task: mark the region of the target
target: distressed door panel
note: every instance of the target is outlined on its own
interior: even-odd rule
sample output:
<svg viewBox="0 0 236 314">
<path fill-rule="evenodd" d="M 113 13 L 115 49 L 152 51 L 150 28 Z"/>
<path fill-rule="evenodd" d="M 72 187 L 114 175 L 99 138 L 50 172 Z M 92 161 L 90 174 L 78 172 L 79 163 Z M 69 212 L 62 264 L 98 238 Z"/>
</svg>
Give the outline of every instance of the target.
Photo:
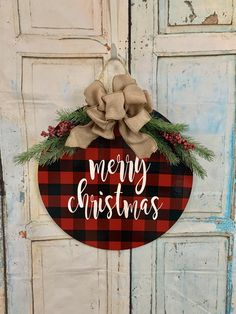
<svg viewBox="0 0 236 314">
<path fill-rule="evenodd" d="M 48 125 L 55 125 L 56 111 L 65 108 L 70 108 L 80 107 L 85 104 L 84 95 L 84 90 L 94 79 L 101 69 L 103 61 L 101 57 L 93 58 L 76 56 L 70 57 L 68 54 L 68 57 L 60 58 L 58 56 L 41 58 L 31 57 L 22 57 L 22 97 L 24 104 L 27 144 L 28 148 L 43 139 L 40 135 L 42 130 L 46 130 Z M 33 226 L 39 224 L 43 221 L 51 221 L 42 202 L 38 189 L 37 180 L 37 164 L 31 161 L 30 165 L 29 178 L 30 214 L 31 218 L 35 223 L 31 225 L 31 233 L 34 233 Z M 50 230 L 58 230 L 54 228 Z M 40 233 L 45 236 L 43 232 Z"/>
<path fill-rule="evenodd" d="M 37 166 L 32 162 L 24 167 L 13 164 L 13 157 L 40 140 L 40 132 L 50 124 L 55 124 L 56 110 L 65 107 L 80 106 L 84 104 L 83 89 L 93 81 L 100 70 L 103 62 L 109 57 L 109 49 L 111 42 L 108 0 L 70 1 L 56 1 L 14 0 L 1 3 L 0 14 L 0 41 L 1 51 L 0 96 L 1 102 L 0 115 L 1 119 L 0 128 L 1 139 L 0 143 L 6 196 L 6 229 L 8 314 L 56 313 L 128 313 L 130 293 L 129 284 L 130 261 L 128 252 L 113 252 L 99 251 L 72 240 L 51 221 L 42 204 L 37 186 Z M 117 46 L 121 55 L 126 58 L 127 43 L 128 15 L 127 0 L 118 0 Z"/>
<path fill-rule="evenodd" d="M 225 32 L 235 30 L 235 0 L 208 0 L 207 2 L 203 0 L 167 0 L 169 1 L 159 0 L 159 19 L 160 33 L 187 33 L 210 32 Z"/>
<path fill-rule="evenodd" d="M 132 32 L 131 37 L 132 59 L 132 73 L 141 85 L 152 92 L 154 107 L 174 122 L 184 122 L 190 125 L 189 133 L 216 152 L 214 163 L 202 162 L 208 173 L 208 177 L 203 181 L 195 176 L 192 195 L 184 213 L 180 220 L 161 238 L 145 246 L 132 251 L 131 258 L 132 279 L 131 283 L 132 299 L 132 313 L 185 314 L 199 314 L 203 313 L 220 314 L 234 313 L 231 304 L 235 300 L 236 290 L 232 286 L 232 281 L 235 276 L 235 270 L 232 266 L 233 239 L 235 234 L 234 220 L 234 168 L 235 142 L 234 138 L 235 122 L 235 33 L 228 33 L 235 29 L 235 1 L 204 1 L 177 1 L 173 0 L 147 1 L 132 1 Z M 207 16 L 207 23 L 202 24 Z M 216 14 L 218 21 L 216 25 Z"/>
<path fill-rule="evenodd" d="M 193 191 L 185 213 L 191 215 L 194 211 L 199 217 L 204 214 L 217 215 L 228 215 L 231 207 L 231 189 L 233 178 L 233 171 L 232 164 L 233 154 L 231 150 L 234 123 L 235 85 L 234 81 L 235 73 L 235 56 L 201 56 L 197 57 L 176 57 L 158 58 L 158 75 L 157 79 L 158 83 L 157 95 L 158 99 L 158 109 L 173 122 L 183 122 L 190 125 L 189 133 L 205 145 L 211 148 L 216 153 L 216 157 L 212 163 L 200 161 L 207 170 L 208 176 L 204 181 L 196 177 L 194 179 Z"/>
<path fill-rule="evenodd" d="M 35 314 L 47 314 L 56 313 L 60 314 L 69 313 L 73 314 L 80 313 L 107 313 L 107 274 L 106 270 L 107 264 L 106 255 L 100 250 L 95 251 L 93 248 L 80 244 L 75 241 L 59 240 L 61 241 L 53 241 L 33 242 L 32 246 L 33 262 L 33 278 L 34 304 Z"/>
<path fill-rule="evenodd" d="M 143 248 L 135 251 L 135 261 L 133 257 L 132 271 L 132 295 L 133 313 L 137 314 L 141 313 L 176 314 L 201 314 L 205 313 L 218 314 L 223 314 L 226 306 L 227 261 L 229 243 L 227 237 L 209 237 L 205 236 L 199 237 L 186 237 L 177 236 L 173 237 L 163 237 L 151 245 L 148 250 Z"/>
<path fill-rule="evenodd" d="M 155 309 L 160 307 L 160 304 L 157 304 L 157 300 L 154 297 L 156 293 L 160 293 L 157 290 L 157 284 L 155 274 L 158 270 L 157 269 L 157 243 L 161 238 L 148 244 L 142 247 L 137 248 L 131 252 L 131 262 L 132 276 L 131 287 L 132 295 L 131 293 L 132 314 L 155 313 L 162 314 Z"/>
<path fill-rule="evenodd" d="M 169 0 L 169 16 L 168 23 L 170 26 L 189 25 L 202 25 L 211 25 L 215 24 L 222 25 L 229 25 L 232 23 L 233 5 L 233 0 L 208 0 L 207 4 L 202 0 L 183 1 L 175 0 Z"/>
<path fill-rule="evenodd" d="M 55 312 L 59 314 L 70 313 L 70 314 L 111 313 L 128 313 L 129 299 L 129 293 L 126 292 L 129 287 L 129 251 L 123 252 L 107 252 L 107 251 L 93 248 L 73 240 L 53 240 L 49 241 L 32 241 L 33 271 L 33 290 L 34 302 L 33 306 L 35 314 L 50 314 Z"/>
<path fill-rule="evenodd" d="M 222 237 L 180 238 L 171 239 L 161 239 L 158 244 L 157 271 L 157 289 L 160 293 L 156 296 L 161 307 L 160 313 L 177 314 L 184 313 L 201 314 L 206 313 L 217 314 L 224 313 L 226 304 L 226 290 L 227 268 L 228 244 L 227 238 Z"/>
<path fill-rule="evenodd" d="M 107 0 L 70 0 L 69 2 L 65 0 L 58 0 L 56 3 L 52 0 L 43 0 L 39 1 L 33 0 L 18 0 L 18 8 L 17 15 L 20 28 L 22 34 L 58 35 L 69 36 L 75 35 L 76 36 L 101 36 L 105 33 L 104 26 L 105 21 L 103 18 L 107 12 Z"/>
<path fill-rule="evenodd" d="M 31 146 L 43 138 L 40 135 L 41 131 L 46 129 L 48 125 L 54 124 L 56 117 L 55 113 L 58 109 L 81 107 L 85 104 L 84 94 L 84 90 L 94 79 L 98 74 L 101 69 L 103 62 L 102 56 L 98 57 L 75 56 L 71 57 L 68 53 L 68 57 L 59 57 L 56 55 L 53 57 L 22 57 L 22 93 L 26 114 L 25 122 L 27 127 L 27 131 L 28 145 Z"/>
<path fill-rule="evenodd" d="M 130 282 L 131 273 L 130 264 L 130 250 L 126 250 L 122 251 L 107 251 L 107 269 L 108 283 L 107 281 L 108 289 L 108 293 L 107 297 L 108 309 L 107 314 L 113 313 L 116 314 L 122 314 L 129 313 L 131 308 Z"/>
</svg>

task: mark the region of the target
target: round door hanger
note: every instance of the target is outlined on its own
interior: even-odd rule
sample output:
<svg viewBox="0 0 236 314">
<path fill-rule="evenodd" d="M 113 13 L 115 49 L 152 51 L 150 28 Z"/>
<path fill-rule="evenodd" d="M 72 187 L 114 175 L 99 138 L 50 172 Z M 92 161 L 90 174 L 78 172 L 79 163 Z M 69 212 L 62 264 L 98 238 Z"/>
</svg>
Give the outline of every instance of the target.
<svg viewBox="0 0 236 314">
<path fill-rule="evenodd" d="M 139 159 L 124 141 L 116 129 L 116 140 L 108 140 L 100 137 L 93 141 L 89 148 L 83 149 L 78 148 L 77 152 L 72 156 L 66 156 L 49 166 L 40 166 L 38 172 L 39 189 L 45 206 L 49 214 L 61 229 L 74 238 L 88 245 L 98 248 L 114 250 L 131 249 L 153 241 L 170 229 L 179 218 L 186 207 L 191 191 L 193 178 L 190 169 L 183 165 L 173 166 L 158 152 L 154 153 L 149 159 Z"/>
</svg>

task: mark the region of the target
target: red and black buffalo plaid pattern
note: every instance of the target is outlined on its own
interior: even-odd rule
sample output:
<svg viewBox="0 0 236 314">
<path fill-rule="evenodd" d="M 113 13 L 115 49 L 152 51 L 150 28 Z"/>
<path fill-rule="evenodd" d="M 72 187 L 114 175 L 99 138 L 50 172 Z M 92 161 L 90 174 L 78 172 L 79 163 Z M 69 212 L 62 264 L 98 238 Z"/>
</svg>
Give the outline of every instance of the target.
<svg viewBox="0 0 236 314">
<path fill-rule="evenodd" d="M 111 219 L 107 219 L 107 209 L 100 213 L 98 219 L 91 218 L 87 220 L 85 217 L 85 210 L 81 208 L 72 214 L 68 209 L 68 201 L 71 196 L 75 196 L 75 207 L 77 199 L 77 189 L 79 181 L 84 178 L 88 179 L 88 184 L 84 192 L 102 200 L 108 195 L 114 196 L 119 182 L 119 172 L 108 176 L 105 182 L 102 182 L 100 175 L 97 174 L 94 181 L 90 180 L 89 164 L 88 160 L 92 159 L 95 163 L 104 160 L 107 162 L 112 159 L 116 159 L 117 154 L 124 158 L 128 154 L 131 160 L 135 160 L 135 155 L 118 133 L 117 135 L 115 140 L 107 140 L 103 138 L 98 138 L 86 149 L 78 149 L 76 153 L 70 157 L 64 157 L 50 166 L 40 167 L 38 173 L 39 187 L 43 202 L 48 212 L 54 221 L 68 234 L 72 237 L 88 245 L 99 248 L 105 249 L 118 250 L 134 248 L 145 244 L 154 240 L 171 228 L 174 223 L 178 220 L 184 210 L 190 196 L 192 185 L 192 172 L 182 164 L 178 166 L 171 166 L 162 155 L 158 152 L 154 154 L 146 161 L 150 166 L 147 176 L 147 183 L 144 192 L 138 196 L 134 193 L 135 185 L 139 177 L 137 174 L 137 180 L 132 183 L 126 179 L 122 185 L 121 207 L 124 199 L 131 203 L 138 199 L 139 203 L 143 198 L 147 198 L 149 202 L 154 195 L 159 197 L 159 204 L 163 203 L 156 220 L 152 219 L 153 211 L 146 215 L 143 211 L 137 221 L 131 212 L 127 218 L 118 215 L 115 209 Z"/>
</svg>

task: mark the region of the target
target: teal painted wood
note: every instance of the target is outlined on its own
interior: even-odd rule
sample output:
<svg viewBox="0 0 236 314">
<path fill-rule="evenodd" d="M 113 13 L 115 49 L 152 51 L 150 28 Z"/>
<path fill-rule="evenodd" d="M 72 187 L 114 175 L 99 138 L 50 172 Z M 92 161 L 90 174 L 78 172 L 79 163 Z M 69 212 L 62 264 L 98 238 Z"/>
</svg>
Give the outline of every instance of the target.
<svg viewBox="0 0 236 314">
<path fill-rule="evenodd" d="M 5 229 L 4 222 L 4 217 L 6 213 L 5 200 L 5 188 L 3 179 L 3 175 L 1 159 L 1 153 L 0 156 L 0 313 L 5 314 L 6 312 L 6 302 L 7 298 L 6 283 L 6 262 L 5 241 L 5 237 L 4 233 Z"/>
<path fill-rule="evenodd" d="M 169 8 L 166 1 L 140 1 L 132 1 L 132 31 L 131 35 L 132 57 L 132 75 L 153 93 L 154 104 L 159 111 L 174 122 L 184 122 L 190 125 L 189 133 L 214 150 L 217 157 L 212 164 L 202 163 L 208 170 L 208 177 L 203 183 L 199 178 L 194 179 L 193 194 L 182 219 L 161 239 L 141 250 L 132 252 L 132 313 L 180 313 L 208 313 L 223 314 L 233 312 L 232 303 L 236 295 L 233 285 L 235 274 L 233 247 L 235 231 L 234 211 L 235 165 L 235 60 L 236 50 L 234 44 L 224 45 L 225 36 L 220 34 L 226 30 L 219 19 L 219 25 L 211 25 L 212 21 L 207 20 L 209 24 L 199 24 L 209 6 L 203 8 L 200 2 L 192 1 L 193 9 L 200 15 L 193 23 L 185 21 L 183 26 L 168 24 L 168 13 L 171 9 L 171 19 L 175 18 L 179 21 L 188 9 L 185 1 L 180 1 L 179 6 L 175 6 L 175 1 L 169 1 Z M 221 13 L 223 2 L 219 0 L 211 4 Z M 172 242 L 175 253 L 171 259 Z M 209 35 L 215 29 L 220 33 Z M 206 280 L 202 280 L 201 272 L 205 274 Z M 233 15 L 229 7 L 226 14 Z M 196 278 L 192 282 L 191 274 Z M 186 261 L 181 258 L 186 255 Z"/>
</svg>

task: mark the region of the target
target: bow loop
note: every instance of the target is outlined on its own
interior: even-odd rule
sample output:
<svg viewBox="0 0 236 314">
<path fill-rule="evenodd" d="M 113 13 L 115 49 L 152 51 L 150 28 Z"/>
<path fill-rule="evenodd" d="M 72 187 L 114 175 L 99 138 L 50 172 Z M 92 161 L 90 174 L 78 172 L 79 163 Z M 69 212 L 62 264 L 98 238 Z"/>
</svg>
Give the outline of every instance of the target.
<svg viewBox="0 0 236 314">
<path fill-rule="evenodd" d="M 125 99 L 127 115 L 132 117 L 139 113 L 143 108 L 146 102 L 146 98 L 144 92 L 136 85 L 133 84 L 126 87 L 125 87 L 123 91 Z"/>
<path fill-rule="evenodd" d="M 105 111 L 101 111 L 97 108 L 99 107 L 91 107 L 93 108 L 88 108 L 87 111 L 88 116 L 90 117 L 92 121 L 102 129 L 105 130 L 107 129 L 107 124 L 108 126 L 109 121 L 105 119 Z"/>
<path fill-rule="evenodd" d="M 138 114 L 130 118 L 125 118 L 124 121 L 130 130 L 131 130 L 136 133 L 138 133 L 143 126 L 150 121 L 150 116 L 148 112 L 144 109 L 142 109 Z"/>
<path fill-rule="evenodd" d="M 126 142 L 136 154 L 140 158 L 150 157 L 152 153 L 158 149 L 155 141 L 151 136 L 139 132 L 142 127 L 151 119 L 150 113 L 152 110 L 152 104 L 148 93 L 138 87 L 135 80 L 129 75 L 125 74 L 121 75 L 116 75 L 113 79 L 113 92 L 108 94 L 102 82 L 95 80 L 84 92 L 87 104 L 88 104 L 87 113 L 92 121 L 84 126 L 77 126 L 72 129 L 65 145 L 72 147 L 76 147 L 87 148 L 93 140 L 100 136 L 109 139 L 114 139 L 114 128 L 116 123 L 119 122 L 119 130 L 121 135 Z"/>
<path fill-rule="evenodd" d="M 116 120 L 116 121 L 120 120 L 124 118 L 126 113 L 124 108 L 125 102 L 125 100 L 123 92 L 119 91 L 107 95 L 103 97 L 103 99 L 106 105 L 105 108 L 105 116 L 106 120 Z"/>
<path fill-rule="evenodd" d="M 104 103 L 102 98 L 106 95 L 106 91 L 101 81 L 96 80 L 86 88 L 84 92 L 86 102 L 89 107 L 97 106 L 99 110 L 103 111 L 105 110 Z"/>
<path fill-rule="evenodd" d="M 112 84 L 112 87 L 114 92 L 121 91 L 127 86 L 131 84 L 136 84 L 136 80 L 131 77 L 130 75 L 125 74 L 122 74 L 114 76 Z"/>
</svg>

